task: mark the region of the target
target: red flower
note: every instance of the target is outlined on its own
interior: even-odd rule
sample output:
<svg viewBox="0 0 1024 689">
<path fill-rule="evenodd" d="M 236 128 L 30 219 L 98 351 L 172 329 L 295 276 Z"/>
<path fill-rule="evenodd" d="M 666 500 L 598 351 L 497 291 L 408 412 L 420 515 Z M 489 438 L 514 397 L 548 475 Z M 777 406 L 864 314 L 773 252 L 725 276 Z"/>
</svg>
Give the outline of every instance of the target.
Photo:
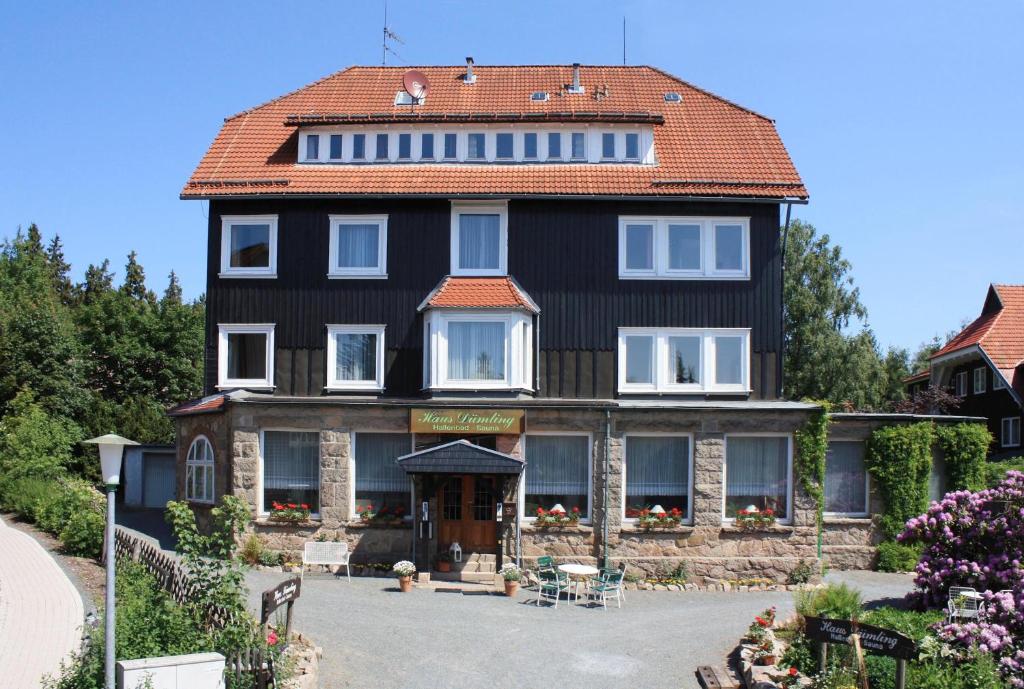
<svg viewBox="0 0 1024 689">
<path fill-rule="evenodd" d="M 309 509 L 309 505 L 304 503 L 299 506 L 304 510 L 308 510 Z"/>
<path fill-rule="evenodd" d="M 373 511 L 373 507 L 372 504 L 366 506 L 366 511 Z"/>
<path fill-rule="evenodd" d="M 755 616 L 755 620 L 757 624 L 763 627 L 766 627 L 770 626 L 768 622 L 766 620 L 759 616 Z"/>
<path fill-rule="evenodd" d="M 279 504 L 275 504 L 273 509 L 276 511 L 282 511 L 286 508 L 284 506 Z"/>
<path fill-rule="evenodd" d="M 580 511 L 579 507 L 573 507 L 572 510 L 572 512 L 578 514 Z"/>
<path fill-rule="evenodd" d="M 289 503 L 288 506 L 289 509 L 294 509 L 298 506 L 294 503 Z"/>
<path fill-rule="evenodd" d="M 276 645 L 278 641 L 278 637 L 275 631 L 271 630 L 267 637 L 267 641 L 268 645 L 272 646 Z"/>
<path fill-rule="evenodd" d="M 746 509 L 742 509 L 738 511 L 738 516 L 746 516 L 748 515 L 748 511 Z"/>
<path fill-rule="evenodd" d="M 798 671 L 796 667 L 790 667 L 788 673 L 791 677 L 795 677 L 798 673 Z"/>
<path fill-rule="evenodd" d="M 650 514 L 650 510 L 646 508 L 645 508 L 640 511 L 640 516 L 645 517 L 649 516 Z"/>
<path fill-rule="evenodd" d="M 774 513 L 772 509 L 771 508 L 767 508 L 764 512 L 765 515 L 768 516 L 772 516 Z"/>
<path fill-rule="evenodd" d="M 542 516 L 545 514 L 545 510 L 541 507 L 538 507 L 536 512 L 538 516 Z"/>
</svg>

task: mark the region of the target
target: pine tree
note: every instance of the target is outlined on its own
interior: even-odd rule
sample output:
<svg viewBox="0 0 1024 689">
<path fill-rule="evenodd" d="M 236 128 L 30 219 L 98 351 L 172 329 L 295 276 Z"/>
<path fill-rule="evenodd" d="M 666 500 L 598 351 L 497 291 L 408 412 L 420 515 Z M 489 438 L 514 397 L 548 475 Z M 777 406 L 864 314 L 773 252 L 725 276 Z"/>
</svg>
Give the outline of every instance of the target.
<svg viewBox="0 0 1024 689">
<path fill-rule="evenodd" d="M 121 291 L 129 297 L 140 301 L 145 300 L 155 304 L 156 299 L 153 293 L 146 289 L 144 269 L 137 261 L 137 254 L 134 250 L 129 253 L 125 269 L 125 276 Z"/>
<path fill-rule="evenodd" d="M 98 266 L 91 263 L 86 271 L 84 281 L 79 287 L 79 291 L 82 297 L 82 301 L 87 304 L 93 303 L 106 293 L 113 289 L 113 274 L 109 271 L 110 259 L 106 259 Z"/>
<path fill-rule="evenodd" d="M 46 249 L 46 257 L 51 276 L 51 280 L 55 290 L 62 303 L 66 306 L 71 306 L 76 299 L 76 291 L 69 275 L 71 266 L 65 260 L 62 243 L 59 235 L 55 235 Z"/>
<path fill-rule="evenodd" d="M 182 302 L 182 289 L 176 273 L 173 269 L 169 275 L 169 283 L 164 293 L 162 300 L 164 304 L 176 304 L 180 305 Z"/>
</svg>

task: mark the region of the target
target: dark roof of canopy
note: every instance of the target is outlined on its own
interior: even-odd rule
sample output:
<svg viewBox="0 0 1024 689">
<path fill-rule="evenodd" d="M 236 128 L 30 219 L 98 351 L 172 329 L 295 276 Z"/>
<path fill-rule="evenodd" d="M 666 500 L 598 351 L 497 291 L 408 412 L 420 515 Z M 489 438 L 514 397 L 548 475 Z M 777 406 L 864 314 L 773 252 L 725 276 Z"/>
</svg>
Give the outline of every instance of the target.
<svg viewBox="0 0 1024 689">
<path fill-rule="evenodd" d="M 506 474 L 517 475 L 521 473 L 525 465 L 525 460 L 479 446 L 462 439 L 402 456 L 397 459 L 398 465 L 408 473 L 446 473 L 459 474 L 468 473 L 491 474 Z"/>
</svg>

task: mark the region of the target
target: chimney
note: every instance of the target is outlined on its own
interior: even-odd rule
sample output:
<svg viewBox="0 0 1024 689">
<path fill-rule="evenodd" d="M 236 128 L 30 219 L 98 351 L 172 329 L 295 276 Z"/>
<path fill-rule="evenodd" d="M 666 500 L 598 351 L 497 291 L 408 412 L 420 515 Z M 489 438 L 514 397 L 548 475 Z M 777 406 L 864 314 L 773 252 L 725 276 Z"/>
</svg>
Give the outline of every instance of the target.
<svg viewBox="0 0 1024 689">
<path fill-rule="evenodd" d="M 583 93 L 584 89 L 581 84 L 580 73 L 580 63 L 573 63 L 572 67 L 573 69 L 572 84 L 568 91 L 570 93 L 576 94 Z"/>
<path fill-rule="evenodd" d="M 474 59 L 470 56 L 466 56 L 466 73 L 464 77 L 464 83 L 469 84 L 475 83 L 476 78 L 473 72 Z"/>
</svg>

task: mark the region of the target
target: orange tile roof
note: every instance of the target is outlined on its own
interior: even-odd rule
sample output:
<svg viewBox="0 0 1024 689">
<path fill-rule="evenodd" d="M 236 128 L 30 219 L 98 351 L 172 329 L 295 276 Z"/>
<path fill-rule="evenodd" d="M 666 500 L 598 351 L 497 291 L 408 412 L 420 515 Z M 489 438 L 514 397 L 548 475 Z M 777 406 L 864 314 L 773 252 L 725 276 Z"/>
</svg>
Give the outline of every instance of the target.
<svg viewBox="0 0 1024 689">
<path fill-rule="evenodd" d="M 944 346 L 932 355 L 932 359 L 977 345 L 992 362 L 1014 389 L 1024 394 L 1024 371 L 1021 366 L 1024 361 L 1024 285 L 1006 285 L 992 284 L 989 289 L 982 315 L 966 327 Z"/>
<path fill-rule="evenodd" d="M 490 308 L 523 309 L 536 313 L 540 310 L 527 293 L 511 277 L 460 277 L 446 276 L 428 296 L 420 306 L 420 311 L 429 308 Z"/>
<path fill-rule="evenodd" d="M 903 378 L 903 383 L 911 383 L 926 380 L 930 378 L 931 372 L 930 368 L 925 370 L 912 374 Z"/>
<path fill-rule="evenodd" d="M 190 415 L 195 414 L 216 412 L 223 409 L 227 400 L 227 393 L 218 393 L 207 397 L 195 400 L 188 401 L 171 408 L 167 410 L 166 414 L 173 417 Z"/>
<path fill-rule="evenodd" d="M 560 88 L 571 81 L 572 66 L 475 66 L 476 83 L 463 84 L 464 66 L 421 67 L 432 85 L 424 103 L 415 109 L 422 117 L 454 117 L 472 121 L 473 113 L 511 113 L 557 120 L 561 112 L 578 119 L 592 114 L 605 119 L 627 113 L 664 117 L 664 124 L 654 124 L 657 165 L 623 164 L 435 164 L 298 165 L 295 118 L 328 116 L 391 119 L 408 114 L 411 106 L 394 106 L 395 94 L 400 90 L 405 67 L 350 67 L 279 98 L 228 118 L 183 190 L 182 199 L 262 195 L 629 195 L 807 199 L 807 192 L 771 120 L 649 66 L 583 66 L 580 73 L 585 94 L 558 95 Z M 532 102 L 529 97 L 534 90 L 552 94 L 547 102 Z M 682 103 L 665 103 L 665 92 L 680 92 Z M 608 96 L 597 101 L 594 88 L 608 86 Z"/>
</svg>

